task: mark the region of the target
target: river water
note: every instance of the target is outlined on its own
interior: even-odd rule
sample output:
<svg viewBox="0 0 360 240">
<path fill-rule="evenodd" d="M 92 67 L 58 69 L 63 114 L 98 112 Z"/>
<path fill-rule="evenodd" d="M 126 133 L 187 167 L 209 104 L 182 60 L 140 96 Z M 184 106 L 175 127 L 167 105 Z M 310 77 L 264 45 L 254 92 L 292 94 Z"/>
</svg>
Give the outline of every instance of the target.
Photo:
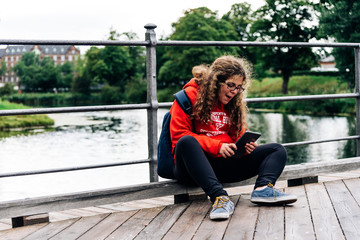
<svg viewBox="0 0 360 240">
<path fill-rule="evenodd" d="M 106 163 L 145 159 L 147 158 L 147 117 L 146 110 L 129 110 L 125 111 L 55 114 L 48 115 L 55 120 L 55 127 L 48 129 L 32 129 L 24 131 L 0 132 L 0 173 L 24 171 Z M 33 176 L 0 178 L 0 200 L 7 200 L 21 198 L 106 188 L 149 182 L 148 164 L 138 164 L 136 165 L 107 168 Z M 258 140 L 259 144 L 274 142 L 282 143 L 336 138 L 355 135 L 355 117 L 318 117 L 306 115 L 297 115 L 277 113 L 264 113 L 252 112 L 249 119 L 249 130 L 261 132 L 263 136 Z M 322 161 L 328 161 L 355 156 L 355 140 L 291 147 L 287 147 L 289 158 L 288 164 Z M 167 110 L 161 108 L 158 113 L 159 133 L 163 116 Z"/>
</svg>

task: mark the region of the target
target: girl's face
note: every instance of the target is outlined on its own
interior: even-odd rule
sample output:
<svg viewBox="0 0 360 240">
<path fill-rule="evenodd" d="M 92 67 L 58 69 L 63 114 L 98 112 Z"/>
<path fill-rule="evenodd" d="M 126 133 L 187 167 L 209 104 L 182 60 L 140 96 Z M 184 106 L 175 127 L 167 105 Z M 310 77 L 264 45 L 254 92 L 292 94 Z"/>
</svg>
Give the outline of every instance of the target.
<svg viewBox="0 0 360 240">
<path fill-rule="evenodd" d="M 223 83 L 219 90 L 218 97 L 219 102 L 225 105 L 229 103 L 234 96 L 240 91 L 242 91 L 244 90 L 242 86 L 243 81 L 243 77 L 238 75 L 234 75 L 226 80 L 225 83 Z"/>
</svg>

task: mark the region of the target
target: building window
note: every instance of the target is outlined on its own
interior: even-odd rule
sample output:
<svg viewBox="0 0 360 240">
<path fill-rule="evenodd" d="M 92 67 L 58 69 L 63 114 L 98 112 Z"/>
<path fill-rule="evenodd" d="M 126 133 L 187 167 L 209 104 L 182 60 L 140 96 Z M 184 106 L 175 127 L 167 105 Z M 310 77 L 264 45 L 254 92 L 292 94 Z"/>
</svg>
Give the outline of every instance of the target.
<svg viewBox="0 0 360 240">
<path fill-rule="evenodd" d="M 71 61 L 73 61 L 73 56 L 68 56 L 68 60 Z"/>
<path fill-rule="evenodd" d="M 56 63 L 57 60 L 57 57 L 58 56 L 54 55 L 53 58 L 53 59 Z"/>
<path fill-rule="evenodd" d="M 61 61 L 65 61 L 65 56 L 63 55 L 61 55 Z"/>
</svg>

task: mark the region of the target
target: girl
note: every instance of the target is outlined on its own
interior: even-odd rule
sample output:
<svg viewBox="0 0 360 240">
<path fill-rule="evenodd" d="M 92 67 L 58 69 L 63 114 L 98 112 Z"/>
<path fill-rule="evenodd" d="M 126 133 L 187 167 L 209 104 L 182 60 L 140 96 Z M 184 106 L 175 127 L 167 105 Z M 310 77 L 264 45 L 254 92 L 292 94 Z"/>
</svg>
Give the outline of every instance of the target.
<svg viewBox="0 0 360 240">
<path fill-rule="evenodd" d="M 286 204 L 295 202 L 298 197 L 281 192 L 273 187 L 276 181 L 282 172 L 287 159 L 287 153 L 282 145 L 274 143 L 258 146 L 256 142 L 251 142 L 245 145 L 246 154 L 239 158 L 232 157 L 237 149 L 235 143 L 244 133 L 247 129 L 246 119 L 247 109 L 245 100 L 247 89 L 250 83 L 250 66 L 245 60 L 231 56 L 222 56 L 214 61 L 210 67 L 202 65 L 193 68 L 193 77 L 183 88 L 193 104 L 193 112 L 190 116 L 184 113 L 176 101 L 170 109 L 171 115 L 170 130 L 175 161 L 174 174 L 177 180 L 185 184 L 200 186 L 210 198 L 213 204 L 209 219 L 227 219 L 234 212 L 234 205 L 223 188 L 221 182 L 237 182 L 258 175 L 250 200 L 254 203 L 261 204 Z"/>
</svg>

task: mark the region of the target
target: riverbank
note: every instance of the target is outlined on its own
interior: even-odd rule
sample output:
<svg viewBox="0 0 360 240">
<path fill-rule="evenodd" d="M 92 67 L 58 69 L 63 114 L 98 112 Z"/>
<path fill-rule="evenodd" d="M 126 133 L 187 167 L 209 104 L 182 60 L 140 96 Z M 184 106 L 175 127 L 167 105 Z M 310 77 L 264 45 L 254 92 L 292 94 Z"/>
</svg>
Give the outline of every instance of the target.
<svg viewBox="0 0 360 240">
<path fill-rule="evenodd" d="M 288 86 L 288 94 L 286 95 L 281 92 L 283 79 L 281 77 L 265 78 L 260 81 L 256 80 L 253 81 L 248 94 L 248 98 L 267 97 L 292 96 L 307 95 L 338 94 L 350 93 L 350 92 L 346 83 L 340 81 L 340 77 L 334 76 L 315 76 L 304 75 L 300 76 L 295 76 L 291 77 Z M 249 107 L 256 110 L 265 109 L 277 112 L 296 113 L 312 115 L 325 116 L 334 115 L 343 116 L 356 115 L 356 104 L 355 99 L 324 99 L 322 100 L 296 101 L 278 102 L 254 103 L 249 104 Z"/>
<path fill-rule="evenodd" d="M 38 127 L 46 127 L 54 125 L 54 120 L 47 116 L 48 115 L 44 115 L 40 114 L 42 115 L 28 115 L 6 116 L 0 116 L 0 130 L 4 130 L 17 128 Z M 22 109 L 25 109 L 30 108 L 21 104 L 11 103 L 7 101 L 4 101 L 0 100 L 0 110 Z"/>
</svg>

